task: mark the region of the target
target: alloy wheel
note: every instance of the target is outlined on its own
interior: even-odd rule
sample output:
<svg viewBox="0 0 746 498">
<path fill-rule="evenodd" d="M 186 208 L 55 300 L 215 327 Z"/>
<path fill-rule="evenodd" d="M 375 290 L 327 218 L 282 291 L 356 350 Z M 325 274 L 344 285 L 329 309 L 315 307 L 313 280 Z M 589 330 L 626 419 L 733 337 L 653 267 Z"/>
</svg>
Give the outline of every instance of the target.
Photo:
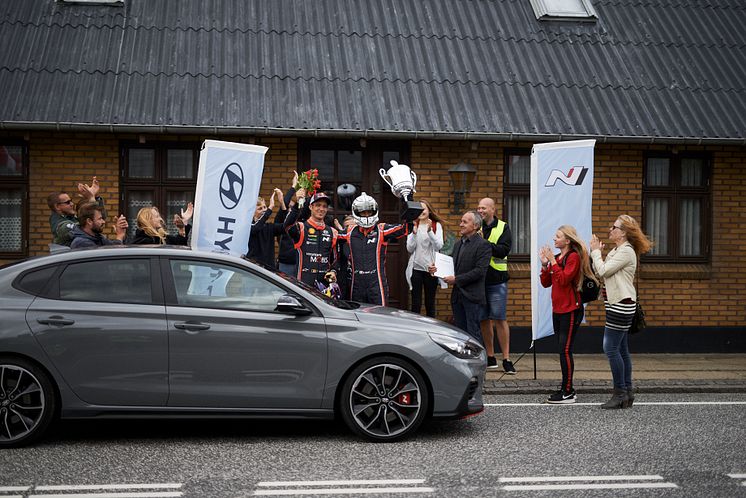
<svg viewBox="0 0 746 498">
<path fill-rule="evenodd" d="M 0 364 L 0 444 L 11 445 L 31 435 L 41 424 L 45 425 L 47 401 L 42 384 L 37 377 L 28 370 L 18 365 Z"/>
</svg>

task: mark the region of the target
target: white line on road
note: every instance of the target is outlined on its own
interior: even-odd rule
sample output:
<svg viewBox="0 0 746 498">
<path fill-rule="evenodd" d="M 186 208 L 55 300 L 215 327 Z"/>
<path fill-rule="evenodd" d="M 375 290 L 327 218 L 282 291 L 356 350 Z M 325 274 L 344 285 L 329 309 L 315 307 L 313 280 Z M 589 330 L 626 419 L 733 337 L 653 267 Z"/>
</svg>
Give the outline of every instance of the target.
<svg viewBox="0 0 746 498">
<path fill-rule="evenodd" d="M 511 491 L 536 491 L 540 490 L 544 491 L 555 490 L 576 490 L 599 489 L 621 489 L 644 488 L 679 488 L 675 483 L 665 483 L 651 482 L 649 483 L 616 483 L 582 484 L 556 484 L 534 485 L 509 485 L 501 487 L 502 490 Z"/>
<path fill-rule="evenodd" d="M 22 492 L 26 491 L 30 489 L 30 486 L 0 486 L 0 492 L 18 492 L 18 491 Z"/>
<path fill-rule="evenodd" d="M 736 479 L 746 479 L 746 473 L 738 473 L 734 474 L 726 474 L 730 477 Z"/>
<path fill-rule="evenodd" d="M 142 484 L 105 484 L 83 485 L 43 485 L 34 487 L 34 491 L 66 491 L 89 490 L 106 490 L 119 489 L 123 490 L 128 489 L 178 489 L 182 487 L 182 483 L 144 483 Z"/>
<path fill-rule="evenodd" d="M 348 480 L 304 481 L 265 481 L 257 483 L 257 486 L 266 487 L 299 486 L 320 486 L 361 485 L 395 485 L 418 484 L 423 484 L 425 479 L 397 479 L 392 480 Z"/>
<path fill-rule="evenodd" d="M 320 488 L 298 489 L 276 489 L 258 490 L 254 492 L 254 496 L 277 496 L 300 495 L 327 495 L 350 494 L 372 494 L 395 493 L 433 493 L 436 489 L 429 487 L 375 487 L 371 488 Z"/>
<path fill-rule="evenodd" d="M 28 498 L 177 498 L 183 496 L 183 492 L 111 492 L 109 493 L 79 493 L 45 494 L 34 494 L 29 496 Z"/>
<path fill-rule="evenodd" d="M 641 402 L 635 401 L 634 406 L 661 406 L 692 405 L 746 405 L 746 401 L 732 401 L 718 402 L 714 401 L 710 402 Z M 553 407 L 560 406 L 564 407 L 571 406 L 600 406 L 601 403 L 585 403 L 557 404 L 545 403 L 485 403 L 484 407 L 501 407 L 524 406 L 538 406 Z"/>
<path fill-rule="evenodd" d="M 600 475 L 598 476 L 545 476 L 525 477 L 499 478 L 499 482 L 546 482 L 591 481 L 627 480 L 663 480 L 663 477 L 659 475 Z"/>
</svg>

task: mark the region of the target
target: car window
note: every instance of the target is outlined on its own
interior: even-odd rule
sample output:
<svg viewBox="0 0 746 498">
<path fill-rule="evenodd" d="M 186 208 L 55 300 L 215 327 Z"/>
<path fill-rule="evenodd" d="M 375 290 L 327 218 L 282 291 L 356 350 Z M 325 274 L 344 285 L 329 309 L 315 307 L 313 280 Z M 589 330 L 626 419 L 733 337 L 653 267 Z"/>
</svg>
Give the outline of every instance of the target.
<svg viewBox="0 0 746 498">
<path fill-rule="evenodd" d="M 68 264 L 59 279 L 60 299 L 67 300 L 124 303 L 137 303 L 148 304 L 152 303 L 152 294 L 150 270 L 150 261 L 146 259 L 107 259 Z"/>
<path fill-rule="evenodd" d="M 25 273 L 17 282 L 17 287 L 25 292 L 35 295 L 41 295 L 57 268 L 56 266 L 51 266 Z"/>
<path fill-rule="evenodd" d="M 260 311 L 274 311 L 279 297 L 287 293 L 287 291 L 262 277 L 245 270 L 225 265 L 183 260 L 171 260 L 171 266 L 176 292 L 177 301 L 179 305 L 200 307 Z"/>
</svg>

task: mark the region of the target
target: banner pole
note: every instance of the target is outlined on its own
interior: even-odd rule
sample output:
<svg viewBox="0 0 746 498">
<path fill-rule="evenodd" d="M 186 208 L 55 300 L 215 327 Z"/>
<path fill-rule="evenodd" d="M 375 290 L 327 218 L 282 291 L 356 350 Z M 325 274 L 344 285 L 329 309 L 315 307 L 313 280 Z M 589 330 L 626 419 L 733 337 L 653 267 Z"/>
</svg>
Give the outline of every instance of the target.
<svg viewBox="0 0 746 498">
<path fill-rule="evenodd" d="M 535 345 L 535 341 L 532 340 L 531 347 L 533 351 L 534 374 L 533 380 L 537 380 L 537 361 Z"/>
</svg>

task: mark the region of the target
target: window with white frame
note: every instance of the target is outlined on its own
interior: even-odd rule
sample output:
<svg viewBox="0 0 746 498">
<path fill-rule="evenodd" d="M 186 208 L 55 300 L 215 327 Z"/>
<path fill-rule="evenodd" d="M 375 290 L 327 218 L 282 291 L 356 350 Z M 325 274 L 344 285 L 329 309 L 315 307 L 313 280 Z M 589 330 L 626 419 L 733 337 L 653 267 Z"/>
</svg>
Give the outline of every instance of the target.
<svg viewBox="0 0 746 498">
<path fill-rule="evenodd" d="M 537 20 L 548 21 L 594 21 L 599 18 L 590 0 L 529 0 Z"/>
<path fill-rule="evenodd" d="M 654 244 L 651 250 L 645 257 L 645 261 L 654 261 L 684 263 L 708 262 L 710 250 L 711 193 L 710 180 L 711 171 L 709 157 L 699 154 L 669 154 L 665 155 L 648 155 L 645 160 L 643 191 L 643 229 Z"/>
</svg>

